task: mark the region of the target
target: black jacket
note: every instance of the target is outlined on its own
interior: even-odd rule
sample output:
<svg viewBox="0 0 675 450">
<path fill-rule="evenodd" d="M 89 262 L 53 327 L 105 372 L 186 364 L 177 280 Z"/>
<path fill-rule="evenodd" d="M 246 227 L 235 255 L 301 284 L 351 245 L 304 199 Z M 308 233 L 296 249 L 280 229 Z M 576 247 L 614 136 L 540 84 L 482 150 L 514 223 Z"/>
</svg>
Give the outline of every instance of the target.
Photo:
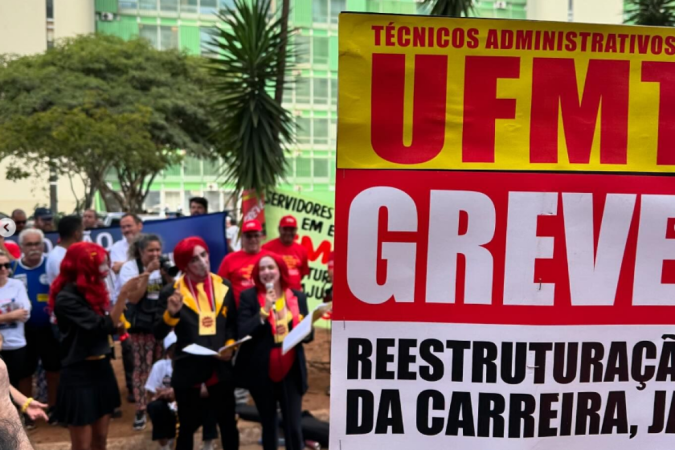
<svg viewBox="0 0 675 450">
<path fill-rule="evenodd" d="M 177 337 L 174 358 L 174 367 L 172 381 L 172 386 L 176 388 L 187 388 L 194 387 L 209 380 L 215 372 L 220 380 L 227 381 L 234 381 L 233 368 L 231 362 L 225 362 L 209 356 L 197 356 L 185 353 L 182 349 L 189 345 L 195 343 L 204 347 L 217 351 L 228 342 L 236 340 L 236 330 L 237 314 L 232 287 L 229 281 L 223 279 L 222 286 L 224 292 L 219 300 L 216 290 L 216 334 L 212 336 L 199 336 L 199 314 L 196 305 L 184 299 L 184 304 L 177 316 L 171 317 L 166 309 L 169 298 L 175 290 L 173 285 L 166 285 L 160 293 L 159 306 L 165 312 L 155 325 L 154 335 L 158 339 L 163 339 L 173 328 Z"/>
<path fill-rule="evenodd" d="M 256 288 L 251 288 L 241 292 L 239 307 L 237 314 L 238 327 L 238 338 L 240 339 L 248 335 L 252 337 L 250 341 L 243 343 L 237 356 L 236 365 L 237 377 L 240 385 L 249 389 L 257 384 L 259 385 L 273 383 L 269 377 L 269 360 L 271 348 L 282 345 L 275 343 L 269 320 L 261 321 L 260 312 L 261 308 L 258 298 Z M 300 379 L 296 380 L 299 385 L 300 391 L 304 394 L 308 389 L 306 361 L 302 342 L 296 346 L 296 359 L 295 364 L 299 365 Z M 306 295 L 300 291 L 292 290 L 298 300 L 299 313 L 304 317 L 309 315 Z M 313 333 L 303 342 L 310 342 L 313 338 Z"/>
<path fill-rule="evenodd" d="M 60 348 L 62 365 L 66 366 L 81 362 L 90 357 L 111 354 L 111 347 L 110 336 L 116 331 L 113 322 L 108 313 L 103 316 L 96 313 L 84 297 L 79 293 L 74 284 L 67 284 L 56 296 L 54 310 L 61 336 Z"/>
</svg>

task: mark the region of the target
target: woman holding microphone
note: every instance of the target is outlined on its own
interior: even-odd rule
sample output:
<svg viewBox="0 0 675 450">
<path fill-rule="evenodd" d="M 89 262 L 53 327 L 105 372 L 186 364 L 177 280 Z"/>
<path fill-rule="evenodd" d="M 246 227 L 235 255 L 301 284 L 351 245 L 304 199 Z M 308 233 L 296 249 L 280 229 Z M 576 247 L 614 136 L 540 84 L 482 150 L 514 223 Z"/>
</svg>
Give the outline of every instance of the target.
<svg viewBox="0 0 675 450">
<path fill-rule="evenodd" d="M 282 354 L 282 344 L 288 334 L 308 313 L 307 301 L 304 293 L 289 288 L 289 279 L 287 266 L 281 257 L 275 254 L 269 254 L 260 258 L 253 270 L 252 277 L 256 286 L 241 293 L 238 315 L 238 334 L 240 338 L 249 335 L 252 339 L 243 345 L 237 358 L 237 367 L 242 385 L 249 389 L 259 412 L 263 429 L 263 450 L 274 450 L 278 448 L 278 431 L 277 402 L 281 407 L 284 425 L 285 449 L 290 450 L 302 450 L 304 446 L 301 428 L 301 415 L 302 397 L 307 390 L 307 371 L 303 345 L 299 344 L 285 354 Z M 312 340 L 311 335 L 305 342 Z"/>
<path fill-rule="evenodd" d="M 198 356 L 186 353 L 183 349 L 193 343 L 217 352 L 224 346 L 233 343 L 236 337 L 236 307 L 230 282 L 210 272 L 208 245 L 199 237 L 189 237 L 179 242 L 174 249 L 174 262 L 184 275 L 176 282 L 173 289 L 163 289 L 160 298 L 160 305 L 166 309 L 155 329 L 155 337 L 162 340 L 173 328 L 177 337 L 175 351 L 172 384 L 177 404 L 180 427 L 176 446 L 176 450 L 193 450 L 193 434 L 202 424 L 204 401 L 200 395 L 202 383 L 206 385 L 208 392 L 207 407 L 215 411 L 221 434 L 222 447 L 227 450 L 238 450 L 239 438 L 235 417 L 234 376 L 231 361 L 233 349 L 224 350 L 217 356 Z"/>
<path fill-rule="evenodd" d="M 60 273 L 51 286 L 49 305 L 56 318 L 61 335 L 61 373 L 58 391 L 56 417 L 59 423 L 68 425 L 73 450 L 105 450 L 110 417 L 115 408 L 120 407 L 120 395 L 109 358 L 111 351 L 111 336 L 115 332 L 129 294 L 140 285 L 145 275 L 133 278 L 121 290 L 115 306 L 110 310 L 109 295 L 104 281 L 108 274 L 107 253 L 104 248 L 92 243 L 81 242 L 70 245 L 61 264 Z"/>
</svg>

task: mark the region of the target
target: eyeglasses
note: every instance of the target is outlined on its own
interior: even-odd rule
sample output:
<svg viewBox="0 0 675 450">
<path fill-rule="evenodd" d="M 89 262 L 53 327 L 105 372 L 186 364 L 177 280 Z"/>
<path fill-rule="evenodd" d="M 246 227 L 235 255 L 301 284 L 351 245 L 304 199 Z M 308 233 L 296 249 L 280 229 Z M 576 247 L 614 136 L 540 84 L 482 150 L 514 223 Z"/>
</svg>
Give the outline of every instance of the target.
<svg viewBox="0 0 675 450">
<path fill-rule="evenodd" d="M 11 266 L 11 264 L 9 263 L 2 263 L 4 264 L 0 264 L 0 269 L 4 268 L 5 269 L 10 270 Z"/>
</svg>

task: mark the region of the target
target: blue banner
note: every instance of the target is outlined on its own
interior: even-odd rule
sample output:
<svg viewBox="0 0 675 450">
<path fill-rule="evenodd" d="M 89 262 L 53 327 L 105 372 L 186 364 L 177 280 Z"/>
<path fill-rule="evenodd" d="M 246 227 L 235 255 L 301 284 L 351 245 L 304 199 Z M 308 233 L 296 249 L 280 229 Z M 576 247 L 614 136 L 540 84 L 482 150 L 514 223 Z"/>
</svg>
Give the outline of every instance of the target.
<svg viewBox="0 0 675 450">
<path fill-rule="evenodd" d="M 225 234 L 225 220 L 227 213 L 221 212 L 212 214 L 157 220 L 148 220 L 143 223 L 143 233 L 158 234 L 163 240 L 163 253 L 173 259 L 173 249 L 178 242 L 186 237 L 195 236 L 202 237 L 209 247 L 211 268 L 212 272 L 216 273 L 220 264 L 227 253 L 227 244 Z M 97 243 L 109 251 L 113 244 L 123 238 L 119 227 L 109 227 L 90 230 L 85 232 L 84 240 Z M 46 233 L 45 251 L 49 252 L 58 241 L 58 233 Z M 18 240 L 15 235 L 9 240 Z"/>
</svg>

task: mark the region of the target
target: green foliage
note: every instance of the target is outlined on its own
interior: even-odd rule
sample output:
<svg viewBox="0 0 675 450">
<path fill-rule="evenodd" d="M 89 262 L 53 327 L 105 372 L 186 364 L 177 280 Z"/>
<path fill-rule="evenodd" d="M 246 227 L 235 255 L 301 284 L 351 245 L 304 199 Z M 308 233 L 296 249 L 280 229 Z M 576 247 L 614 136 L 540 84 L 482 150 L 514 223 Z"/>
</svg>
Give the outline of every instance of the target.
<svg viewBox="0 0 675 450">
<path fill-rule="evenodd" d="M 423 0 L 422 4 L 431 8 L 430 14 L 438 16 L 461 17 L 470 17 L 474 12 L 473 0 Z"/>
<path fill-rule="evenodd" d="M 210 139 L 214 125 L 208 114 L 209 97 L 205 89 L 209 79 L 201 59 L 175 51 L 158 51 L 142 40 L 124 41 L 116 37 L 104 35 L 88 35 L 62 41 L 43 54 L 18 58 L 3 56 L 0 60 L 0 158 L 12 156 L 20 163 L 13 165 L 7 177 L 26 176 L 32 172 L 43 173 L 51 165 L 62 175 L 81 176 L 87 190 L 85 205 L 89 205 L 96 190 L 116 199 L 125 209 L 138 211 L 155 176 L 182 157 L 182 152 L 202 157 L 212 157 Z M 118 176 L 122 193 L 111 192 L 104 179 L 111 169 Z"/>
<path fill-rule="evenodd" d="M 281 27 L 281 20 L 270 15 L 270 0 L 235 0 L 234 8 L 219 13 L 220 25 L 215 31 L 211 52 L 221 56 L 210 61 L 209 68 L 213 81 L 213 115 L 217 125 L 214 136 L 217 151 L 225 161 L 223 173 L 226 182 L 232 183 L 237 191 L 252 190 L 263 192 L 269 187 L 275 187 L 283 177 L 287 168 L 285 143 L 292 142 L 292 116 L 273 97 L 278 73 L 280 69 L 280 59 L 285 57 L 286 39 Z"/>
<path fill-rule="evenodd" d="M 626 10 L 627 16 L 625 22 L 638 25 L 657 26 L 675 26 L 675 0 L 628 0 Z"/>
</svg>

